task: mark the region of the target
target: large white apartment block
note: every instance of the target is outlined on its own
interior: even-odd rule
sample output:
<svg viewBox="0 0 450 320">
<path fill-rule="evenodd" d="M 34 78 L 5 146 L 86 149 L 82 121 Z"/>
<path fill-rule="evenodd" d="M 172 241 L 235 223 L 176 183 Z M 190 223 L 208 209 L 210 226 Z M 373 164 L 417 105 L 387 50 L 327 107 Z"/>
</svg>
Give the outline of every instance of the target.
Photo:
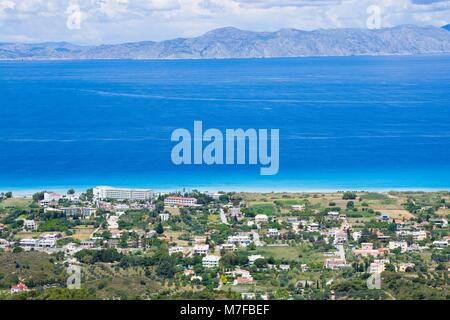
<svg viewBox="0 0 450 320">
<path fill-rule="evenodd" d="M 168 197 L 164 200 L 164 204 L 168 206 L 193 206 L 197 204 L 197 199 L 193 198 L 177 197 Z"/>
<path fill-rule="evenodd" d="M 208 268 L 215 268 L 219 266 L 219 263 L 221 258 L 219 256 L 215 256 L 209 255 L 204 257 L 203 256 L 202 263 L 203 267 Z"/>
<path fill-rule="evenodd" d="M 136 189 L 116 188 L 105 186 L 101 186 L 93 189 L 94 198 L 98 200 L 105 199 L 125 200 L 138 201 L 147 200 L 152 197 L 152 191 L 148 189 Z"/>
</svg>

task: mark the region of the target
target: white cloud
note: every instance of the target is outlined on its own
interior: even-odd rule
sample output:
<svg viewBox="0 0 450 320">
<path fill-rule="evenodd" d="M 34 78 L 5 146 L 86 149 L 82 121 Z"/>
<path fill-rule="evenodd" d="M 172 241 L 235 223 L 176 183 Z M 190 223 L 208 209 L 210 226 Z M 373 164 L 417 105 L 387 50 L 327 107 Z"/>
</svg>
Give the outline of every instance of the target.
<svg viewBox="0 0 450 320">
<path fill-rule="evenodd" d="M 199 35 L 216 27 L 234 26 L 239 28 L 260 31 L 272 31 L 284 28 L 295 28 L 309 30 L 320 28 L 365 27 L 367 18 L 367 7 L 375 4 L 382 8 L 382 26 L 387 27 L 402 24 L 414 24 L 439 26 L 450 22 L 450 0 L 0 0 L 0 41 L 15 41 L 15 39 L 26 39 L 23 41 L 68 41 L 80 43 L 112 43 L 145 40 L 161 40 L 180 36 L 186 37 Z M 68 18 L 67 7 L 74 4 L 79 6 L 82 14 L 81 29 L 71 30 L 66 27 Z"/>
</svg>

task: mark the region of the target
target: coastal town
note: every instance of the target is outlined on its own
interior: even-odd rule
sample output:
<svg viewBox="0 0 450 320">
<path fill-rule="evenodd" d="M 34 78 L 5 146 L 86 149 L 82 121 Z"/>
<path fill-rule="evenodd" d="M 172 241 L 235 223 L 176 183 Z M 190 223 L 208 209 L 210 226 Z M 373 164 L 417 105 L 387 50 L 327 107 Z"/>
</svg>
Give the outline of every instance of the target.
<svg viewBox="0 0 450 320">
<path fill-rule="evenodd" d="M 288 300 L 449 299 L 450 241 L 448 222 L 450 215 L 450 192 L 374 192 L 352 191 L 328 193 L 264 193 L 202 192 L 195 190 L 160 193 L 147 189 L 131 189 L 100 186 L 79 193 L 72 189 L 63 193 L 43 191 L 28 195 L 15 195 L 11 192 L 0 193 L 0 299 L 200 299 Z"/>
</svg>

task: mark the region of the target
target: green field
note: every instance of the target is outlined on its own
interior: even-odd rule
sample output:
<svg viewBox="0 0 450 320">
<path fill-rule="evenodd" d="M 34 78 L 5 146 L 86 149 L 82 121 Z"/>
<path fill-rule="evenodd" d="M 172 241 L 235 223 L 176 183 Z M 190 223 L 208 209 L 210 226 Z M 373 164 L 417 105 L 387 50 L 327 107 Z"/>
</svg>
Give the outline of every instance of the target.
<svg viewBox="0 0 450 320">
<path fill-rule="evenodd" d="M 13 208 L 19 210 L 29 209 L 29 208 L 33 201 L 31 199 L 19 198 L 10 198 L 0 202 L 0 209 L 11 208 Z"/>
<path fill-rule="evenodd" d="M 56 266 L 53 262 L 51 256 L 46 253 L 38 252 L 22 252 L 18 253 L 4 252 L 0 254 L 0 288 L 9 288 L 12 284 L 16 284 L 19 280 L 27 283 L 36 285 L 60 282 L 65 280 L 67 275 L 64 268 Z"/>
<path fill-rule="evenodd" d="M 285 246 L 263 247 L 258 247 L 255 254 L 259 254 L 264 256 L 266 258 L 272 257 L 276 259 L 296 260 L 302 263 L 307 264 L 321 262 L 323 261 L 323 254 L 314 251 L 310 246 L 306 244 L 294 246 Z"/>
</svg>

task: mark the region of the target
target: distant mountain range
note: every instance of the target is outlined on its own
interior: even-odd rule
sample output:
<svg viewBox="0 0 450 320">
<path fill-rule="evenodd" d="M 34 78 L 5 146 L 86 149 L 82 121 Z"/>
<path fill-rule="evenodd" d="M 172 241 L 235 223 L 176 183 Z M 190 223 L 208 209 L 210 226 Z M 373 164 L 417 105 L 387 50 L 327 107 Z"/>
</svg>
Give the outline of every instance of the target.
<svg viewBox="0 0 450 320">
<path fill-rule="evenodd" d="M 292 29 L 285 29 L 275 32 L 255 32 L 240 30 L 232 27 L 217 29 L 195 38 L 181 38 L 159 42 L 150 41 L 112 45 L 86 46 L 80 46 L 64 42 L 52 43 L 20 44 L 16 43 L 0 43 L 0 59 L 23 59 L 27 60 L 40 59 L 212 59 L 235 58 L 261 58 L 284 57 L 373 55 L 406 55 L 421 54 L 450 53 L 450 25 L 441 28 L 431 27 L 421 27 L 410 25 L 404 25 L 396 27 L 376 30 L 360 29 L 338 29 L 307 31 L 303 31 Z"/>
</svg>

